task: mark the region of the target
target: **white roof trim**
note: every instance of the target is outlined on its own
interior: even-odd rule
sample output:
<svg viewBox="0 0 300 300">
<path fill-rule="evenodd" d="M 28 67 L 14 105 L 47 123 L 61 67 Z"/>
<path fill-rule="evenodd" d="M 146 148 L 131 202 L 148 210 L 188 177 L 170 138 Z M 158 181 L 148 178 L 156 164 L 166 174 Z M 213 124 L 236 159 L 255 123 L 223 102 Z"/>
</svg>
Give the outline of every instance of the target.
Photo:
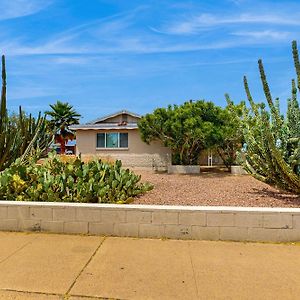
<svg viewBox="0 0 300 300">
<path fill-rule="evenodd" d="M 70 126 L 70 129 L 73 130 L 115 130 L 127 130 L 138 129 L 138 127 L 137 123 L 129 123 L 125 125 L 121 125 L 109 123 L 103 123 L 99 124 L 82 124 Z"/>
</svg>

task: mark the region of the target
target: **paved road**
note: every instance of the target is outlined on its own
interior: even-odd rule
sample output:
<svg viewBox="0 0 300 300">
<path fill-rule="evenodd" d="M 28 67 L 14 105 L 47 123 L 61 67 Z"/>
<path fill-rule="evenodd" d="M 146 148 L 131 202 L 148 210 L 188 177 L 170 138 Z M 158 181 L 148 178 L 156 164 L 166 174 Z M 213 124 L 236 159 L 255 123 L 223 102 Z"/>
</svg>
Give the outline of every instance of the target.
<svg viewBox="0 0 300 300">
<path fill-rule="evenodd" d="M 262 299 L 300 299 L 300 245 L 288 245 L 226 242 L 185 241 L 120 238 L 108 238 L 89 236 L 44 234 L 8 233 L 0 232 L 0 299 L 9 300 L 13 299 L 56 300 L 61 299 L 80 300 L 108 298 L 113 299 Z"/>
</svg>

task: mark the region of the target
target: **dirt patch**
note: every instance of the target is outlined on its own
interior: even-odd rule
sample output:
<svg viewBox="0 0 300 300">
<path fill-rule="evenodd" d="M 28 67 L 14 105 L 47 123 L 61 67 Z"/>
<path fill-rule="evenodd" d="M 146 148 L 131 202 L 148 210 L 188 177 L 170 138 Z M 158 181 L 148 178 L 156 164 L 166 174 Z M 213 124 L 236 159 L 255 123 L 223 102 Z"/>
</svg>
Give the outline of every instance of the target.
<svg viewBox="0 0 300 300">
<path fill-rule="evenodd" d="M 197 175 L 155 174 L 151 172 L 142 171 L 136 172 L 142 175 L 142 181 L 148 181 L 155 185 L 154 189 L 146 194 L 135 199 L 134 204 L 149 204 L 172 205 L 233 206 L 256 207 L 300 207 L 300 196 L 280 191 L 247 175 L 240 176 L 222 172 L 218 173 L 205 173 Z"/>
</svg>

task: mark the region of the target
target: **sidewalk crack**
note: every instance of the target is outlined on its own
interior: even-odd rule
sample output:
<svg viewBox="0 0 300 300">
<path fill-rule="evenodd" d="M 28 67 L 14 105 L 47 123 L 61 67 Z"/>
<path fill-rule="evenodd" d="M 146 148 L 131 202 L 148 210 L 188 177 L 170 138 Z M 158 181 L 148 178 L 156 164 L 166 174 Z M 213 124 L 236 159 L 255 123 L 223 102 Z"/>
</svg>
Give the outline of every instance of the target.
<svg viewBox="0 0 300 300">
<path fill-rule="evenodd" d="M 196 289 L 197 297 L 199 300 L 200 298 L 198 288 L 198 287 L 196 279 L 194 266 L 193 261 L 191 255 L 190 248 L 190 244 L 188 241 L 188 250 L 191 264 L 192 268 L 194 281 Z"/>
<path fill-rule="evenodd" d="M 38 239 L 38 236 L 36 237 L 23 245 L 19 248 L 14 251 L 14 252 L 10 254 L 6 257 L 0 261 L 0 264 L 4 263 L 6 261 L 17 253 L 22 250 L 27 246 L 32 243 L 37 239 Z"/>
<path fill-rule="evenodd" d="M 101 241 L 97 248 L 95 250 L 86 263 L 80 271 L 78 275 L 77 275 L 75 279 L 65 294 L 65 295 L 69 295 L 69 294 L 71 290 L 74 286 L 76 284 L 77 280 L 81 275 L 86 268 L 90 263 L 101 247 L 106 239 L 106 237 L 104 237 Z"/>
<path fill-rule="evenodd" d="M 9 292 L 18 293 L 28 295 L 32 294 L 37 295 L 55 296 L 63 297 L 63 295 L 58 293 L 45 292 L 33 291 L 27 291 L 15 289 L 5 288 L 0 288 L 0 291 Z"/>
</svg>

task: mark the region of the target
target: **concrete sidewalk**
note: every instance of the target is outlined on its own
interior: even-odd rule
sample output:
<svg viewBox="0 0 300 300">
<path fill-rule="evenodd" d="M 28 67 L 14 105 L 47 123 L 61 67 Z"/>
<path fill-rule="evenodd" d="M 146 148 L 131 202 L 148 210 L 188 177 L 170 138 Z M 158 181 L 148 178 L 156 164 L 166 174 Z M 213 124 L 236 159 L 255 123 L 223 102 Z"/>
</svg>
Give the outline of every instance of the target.
<svg viewBox="0 0 300 300">
<path fill-rule="evenodd" d="M 107 238 L 87 236 L 43 234 L 8 233 L 0 232 L 0 300 L 20 299 L 53 300 L 64 299 L 79 300 L 108 298 L 113 299 L 269 299 L 299 299 L 300 291 L 300 245 L 294 245 L 224 242 L 159 240 L 124 238 Z"/>
</svg>

